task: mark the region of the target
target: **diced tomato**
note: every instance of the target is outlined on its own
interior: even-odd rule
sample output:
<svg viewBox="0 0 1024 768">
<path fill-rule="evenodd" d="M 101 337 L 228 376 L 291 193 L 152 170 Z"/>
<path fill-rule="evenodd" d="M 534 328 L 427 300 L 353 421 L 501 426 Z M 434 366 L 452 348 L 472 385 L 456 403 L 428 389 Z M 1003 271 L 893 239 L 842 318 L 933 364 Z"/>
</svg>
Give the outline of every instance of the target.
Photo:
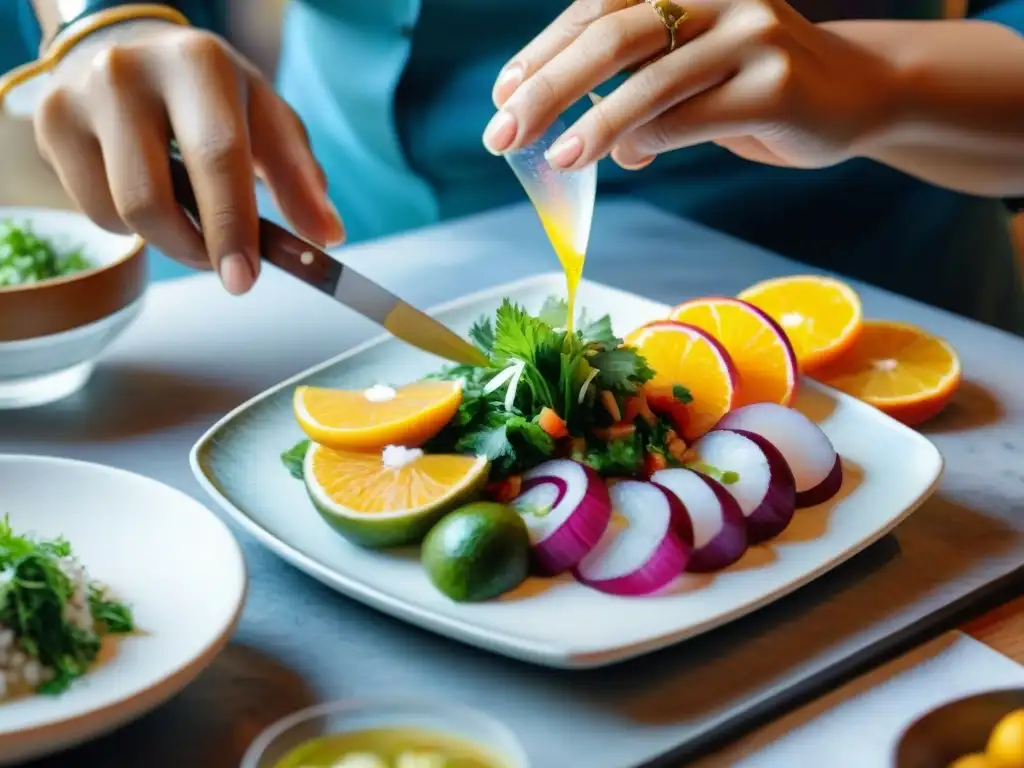
<svg viewBox="0 0 1024 768">
<path fill-rule="evenodd" d="M 649 426 L 653 426 L 657 422 L 657 418 L 650 408 L 645 394 L 641 392 L 630 397 L 625 403 L 622 421 L 626 423 L 633 423 L 638 416 L 642 418 Z"/>
<path fill-rule="evenodd" d="M 612 392 L 603 389 L 600 394 L 600 398 L 602 403 L 614 422 L 618 422 L 623 421 L 619 406 Z"/>
<path fill-rule="evenodd" d="M 679 462 L 683 462 L 688 449 L 687 444 L 681 439 L 677 438 L 668 442 L 667 447 L 671 456 Z"/>
<path fill-rule="evenodd" d="M 689 422 L 688 406 L 677 399 L 670 391 L 658 390 L 646 390 L 646 401 L 653 412 L 669 419 L 679 434 L 686 434 Z"/>
<path fill-rule="evenodd" d="M 600 439 L 607 441 L 611 441 L 628 437 L 633 435 L 636 427 L 632 424 L 627 424 L 619 422 L 606 428 L 594 428 L 592 431 L 594 435 Z"/>
<path fill-rule="evenodd" d="M 657 423 L 658 419 L 657 417 L 650 407 L 649 403 L 646 396 L 642 394 L 639 398 L 640 402 L 640 408 L 639 415 L 648 425 L 652 427 Z"/>
<path fill-rule="evenodd" d="M 568 436 L 568 430 L 565 421 L 553 410 L 547 407 L 543 407 L 537 419 L 537 423 L 547 434 L 556 439 L 560 439 Z"/>
<path fill-rule="evenodd" d="M 622 416 L 622 421 L 626 423 L 632 423 L 639 414 L 640 405 L 639 402 L 640 397 L 635 395 L 630 397 L 625 401 Z"/>
<path fill-rule="evenodd" d="M 522 477 L 518 475 L 512 475 L 501 480 L 488 484 L 487 489 L 490 496 L 496 501 L 500 503 L 507 503 L 513 500 L 520 494 L 522 486 Z"/>
<path fill-rule="evenodd" d="M 647 451 L 644 457 L 643 471 L 646 477 L 650 477 L 658 471 L 667 468 L 668 464 L 667 460 L 663 454 L 653 451 Z"/>
</svg>

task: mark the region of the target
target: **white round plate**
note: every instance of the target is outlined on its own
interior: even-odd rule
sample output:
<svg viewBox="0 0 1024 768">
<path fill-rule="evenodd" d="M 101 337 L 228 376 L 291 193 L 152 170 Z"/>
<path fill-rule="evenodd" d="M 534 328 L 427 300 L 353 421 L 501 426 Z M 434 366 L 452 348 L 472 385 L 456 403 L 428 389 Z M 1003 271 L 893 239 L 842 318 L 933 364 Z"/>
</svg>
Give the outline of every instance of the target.
<svg viewBox="0 0 1024 768">
<path fill-rule="evenodd" d="M 0 515 L 8 515 L 15 532 L 47 538 L 65 536 L 91 578 L 101 581 L 132 608 L 139 633 L 119 639 L 114 656 L 74 683 L 70 690 L 58 696 L 39 695 L 0 702 L 0 764 L 9 764 L 56 752 L 108 732 L 144 714 L 180 691 L 219 654 L 234 630 L 245 599 L 246 575 L 241 549 L 225 525 L 206 508 L 182 492 L 133 473 L 78 461 L 41 457 L 0 455 Z"/>
</svg>

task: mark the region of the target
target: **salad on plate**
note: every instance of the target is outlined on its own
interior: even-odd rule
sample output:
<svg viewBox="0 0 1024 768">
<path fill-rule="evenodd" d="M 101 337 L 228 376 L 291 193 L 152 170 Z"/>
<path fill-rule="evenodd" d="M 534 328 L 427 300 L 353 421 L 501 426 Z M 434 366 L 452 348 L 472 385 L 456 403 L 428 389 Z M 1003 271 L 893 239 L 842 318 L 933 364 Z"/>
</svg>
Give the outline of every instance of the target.
<svg viewBox="0 0 1024 768">
<path fill-rule="evenodd" d="M 0 521 L 0 701 L 32 693 L 57 694 L 64 692 L 97 662 L 106 637 L 131 633 L 135 629 L 131 609 L 111 595 L 105 586 L 91 579 L 65 539 L 41 540 L 16 534 L 6 519 Z"/>
<path fill-rule="evenodd" d="M 294 392 L 294 413 L 306 437 L 281 455 L 284 465 L 304 486 L 321 517 L 355 546 L 378 549 L 419 545 L 421 562 L 431 582 L 450 599 L 466 603 L 494 599 L 515 590 L 529 577 L 566 577 L 611 596 L 636 597 L 669 591 L 684 574 L 718 572 L 735 564 L 749 548 L 774 540 L 801 509 L 830 501 L 843 486 L 843 463 L 823 429 L 793 406 L 801 372 L 826 369 L 870 403 L 872 358 L 857 347 L 863 322 L 857 295 L 837 281 L 811 276 L 759 283 L 739 298 L 711 297 L 689 301 L 622 338 L 615 335 L 610 317 L 580 316 L 570 325 L 565 302 L 551 298 L 534 314 L 506 299 L 492 317 L 479 318 L 468 336 L 489 358 L 486 367 L 453 366 L 407 385 L 379 382 L 359 391 L 300 385 Z M 942 376 L 929 392 L 895 393 L 898 378 L 920 379 L 920 355 L 901 359 L 897 350 L 884 391 L 904 404 L 915 397 L 937 412 L 956 386 Z"/>
</svg>

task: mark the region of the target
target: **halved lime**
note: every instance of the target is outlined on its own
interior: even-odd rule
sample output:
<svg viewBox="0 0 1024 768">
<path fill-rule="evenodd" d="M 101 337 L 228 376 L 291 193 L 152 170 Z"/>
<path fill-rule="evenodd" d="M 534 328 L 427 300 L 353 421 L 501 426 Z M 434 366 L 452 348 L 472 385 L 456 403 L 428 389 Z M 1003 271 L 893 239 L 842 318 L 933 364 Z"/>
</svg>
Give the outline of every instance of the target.
<svg viewBox="0 0 1024 768">
<path fill-rule="evenodd" d="M 419 450 L 390 446 L 381 453 L 340 451 L 313 444 L 307 453 L 304 466 L 304 477 L 307 489 L 316 508 L 326 521 L 346 538 L 360 546 L 378 548 L 406 545 L 418 542 L 446 512 L 477 497 L 487 481 L 489 464 L 485 458 L 450 454 L 425 454 Z"/>
</svg>

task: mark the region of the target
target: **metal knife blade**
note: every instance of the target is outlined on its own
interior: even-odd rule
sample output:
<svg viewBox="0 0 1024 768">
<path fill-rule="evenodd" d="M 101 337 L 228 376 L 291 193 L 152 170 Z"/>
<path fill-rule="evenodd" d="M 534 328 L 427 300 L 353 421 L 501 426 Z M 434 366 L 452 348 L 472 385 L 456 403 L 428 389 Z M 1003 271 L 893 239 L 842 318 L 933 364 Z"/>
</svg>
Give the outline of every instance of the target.
<svg viewBox="0 0 1024 768">
<path fill-rule="evenodd" d="M 261 218 L 259 222 L 259 241 L 262 258 L 303 282 L 332 297 L 340 303 L 381 326 L 398 338 L 415 347 L 456 363 L 483 366 L 488 364 L 487 357 L 477 348 L 438 321 L 409 304 L 378 284 L 328 255 L 324 251 L 271 221 Z M 178 155 L 171 152 L 171 177 L 177 201 L 189 214 L 196 225 L 201 227 L 197 202 L 185 165 Z"/>
</svg>

